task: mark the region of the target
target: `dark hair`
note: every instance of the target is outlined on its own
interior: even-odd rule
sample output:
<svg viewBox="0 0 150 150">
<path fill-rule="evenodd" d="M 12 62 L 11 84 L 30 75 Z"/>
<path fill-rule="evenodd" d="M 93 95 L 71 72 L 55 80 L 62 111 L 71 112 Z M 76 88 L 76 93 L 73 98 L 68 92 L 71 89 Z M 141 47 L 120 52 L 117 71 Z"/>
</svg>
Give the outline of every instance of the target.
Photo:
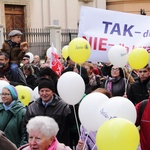
<svg viewBox="0 0 150 150">
<path fill-rule="evenodd" d="M 124 73 L 122 68 L 121 67 L 117 67 L 119 68 L 120 77 L 124 78 Z M 111 70 L 114 65 L 112 65 L 110 70 L 111 72 Z M 112 78 L 111 74 L 110 72 L 110 75 Z"/>
<path fill-rule="evenodd" d="M 4 56 L 7 61 L 9 59 L 9 55 L 8 54 L 4 52 L 0 52 L 0 56 Z"/>
<path fill-rule="evenodd" d="M 112 96 L 112 95 L 107 89 L 103 88 L 98 88 L 92 92 L 99 92 L 104 94 L 109 98 L 113 97 Z"/>
<path fill-rule="evenodd" d="M 45 68 L 40 68 L 40 74 L 39 72 L 40 77 L 42 77 L 46 75 L 47 75 L 53 79 L 56 78 L 58 78 L 58 75 L 49 67 L 43 67 Z"/>
<path fill-rule="evenodd" d="M 148 68 L 148 71 L 150 69 L 149 64 L 148 64 L 143 68 Z"/>
<path fill-rule="evenodd" d="M 25 55 L 23 56 L 30 59 L 30 56 L 29 55 Z"/>
<path fill-rule="evenodd" d="M 69 55 L 66 59 L 68 62 L 70 59 Z"/>
<path fill-rule="evenodd" d="M 27 70 L 31 72 L 30 73 L 32 76 L 34 74 L 34 70 L 31 64 L 26 64 L 23 66 L 23 70 Z"/>
</svg>

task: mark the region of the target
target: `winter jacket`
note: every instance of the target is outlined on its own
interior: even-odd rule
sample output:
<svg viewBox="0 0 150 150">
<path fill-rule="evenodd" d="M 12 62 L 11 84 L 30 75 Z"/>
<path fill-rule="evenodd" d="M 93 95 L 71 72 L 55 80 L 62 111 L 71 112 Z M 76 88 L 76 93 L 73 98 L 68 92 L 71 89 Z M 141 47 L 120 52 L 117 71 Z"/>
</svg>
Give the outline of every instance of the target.
<svg viewBox="0 0 150 150">
<path fill-rule="evenodd" d="M 139 126 L 140 124 L 140 132 L 139 130 L 140 136 L 140 141 L 141 149 L 144 150 L 149 150 L 150 148 L 150 96 L 148 102 L 146 105 L 142 114 L 141 113 L 141 102 L 140 102 L 136 105 L 137 115 L 136 126 Z"/>
<path fill-rule="evenodd" d="M 150 78 L 148 78 L 148 79 L 142 82 L 141 83 L 140 79 L 136 80 L 135 82 L 131 84 L 127 93 L 127 95 L 128 99 L 132 101 L 134 105 L 135 104 L 136 106 L 136 104 L 145 99 L 148 99 L 148 95 L 147 88 L 146 86 Z"/>
<path fill-rule="evenodd" d="M 123 96 L 125 94 L 126 88 L 126 79 L 122 77 L 113 78 L 109 77 L 104 81 L 104 88 L 105 88 L 110 92 L 112 93 L 112 96 Z"/>
<path fill-rule="evenodd" d="M 5 134 L 1 131 L 0 132 L 0 149 L 3 150 L 17 150 L 17 148 L 10 140 L 6 138 Z"/>
<path fill-rule="evenodd" d="M 58 95 L 55 94 L 54 93 L 52 102 L 46 108 L 42 103 L 42 99 L 40 98 L 36 100 L 36 101 L 32 103 L 27 107 L 27 111 L 25 117 L 25 127 L 30 118 L 37 116 L 48 116 L 54 118 L 56 122 L 57 122 L 59 127 L 59 131 L 57 135 L 58 141 L 65 144 L 66 145 L 70 145 L 70 141 L 69 134 L 70 126 L 71 128 L 74 124 L 74 116 L 71 116 L 74 114 L 72 114 L 68 104 L 66 104 L 63 100 L 62 101 Z"/>
<path fill-rule="evenodd" d="M 24 134 L 25 132 L 23 126 L 23 120 L 26 110 L 26 109 L 22 103 L 18 100 L 16 100 L 12 107 L 8 110 L 6 111 L 3 106 L 3 103 L 0 103 L 0 130 L 1 130 L 5 133 L 6 137 L 18 147 L 19 147 L 24 144 L 28 142 L 24 140 Z"/>
<path fill-rule="evenodd" d="M 11 40 L 7 40 L 3 43 L 1 51 L 4 52 L 6 52 L 10 57 L 10 63 L 14 63 L 18 64 L 19 67 L 20 65 L 20 59 L 21 61 L 24 55 L 26 53 L 24 52 L 20 49 L 20 43 L 16 44 L 18 43 L 12 42 Z"/>
<path fill-rule="evenodd" d="M 0 69 L 0 77 L 5 76 L 8 80 L 9 82 L 10 80 L 10 84 L 14 86 L 19 85 L 27 85 L 25 77 L 22 71 L 18 68 L 18 79 L 16 82 L 15 79 L 16 78 L 12 72 L 12 71 L 9 66 L 8 68 L 4 70 L 5 69 Z"/>
<path fill-rule="evenodd" d="M 37 79 L 37 77 L 34 73 L 33 75 L 30 75 L 26 77 L 27 86 L 31 88 L 33 91 L 36 86 L 36 83 L 35 83 Z"/>
</svg>

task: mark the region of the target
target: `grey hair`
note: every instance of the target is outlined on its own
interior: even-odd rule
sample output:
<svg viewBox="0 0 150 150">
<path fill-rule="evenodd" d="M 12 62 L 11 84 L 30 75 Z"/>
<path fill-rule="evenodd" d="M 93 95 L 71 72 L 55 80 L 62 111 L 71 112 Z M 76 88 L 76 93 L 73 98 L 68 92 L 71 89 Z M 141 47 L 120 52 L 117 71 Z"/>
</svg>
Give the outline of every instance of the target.
<svg viewBox="0 0 150 150">
<path fill-rule="evenodd" d="M 37 131 L 43 134 L 48 137 L 56 136 L 59 130 L 58 124 L 56 122 L 53 118 L 45 116 L 37 116 L 35 117 L 30 119 L 27 125 L 27 132 L 30 133 L 30 131 Z"/>
</svg>

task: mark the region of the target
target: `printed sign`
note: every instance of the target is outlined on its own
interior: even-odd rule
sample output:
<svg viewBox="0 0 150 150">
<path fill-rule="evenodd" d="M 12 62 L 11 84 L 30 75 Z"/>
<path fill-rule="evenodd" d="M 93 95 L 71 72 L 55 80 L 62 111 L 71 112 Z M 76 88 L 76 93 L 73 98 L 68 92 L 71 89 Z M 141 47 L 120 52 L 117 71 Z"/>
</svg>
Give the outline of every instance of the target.
<svg viewBox="0 0 150 150">
<path fill-rule="evenodd" d="M 120 45 L 126 48 L 127 52 L 128 52 L 134 49 L 134 48 L 141 47 L 145 49 L 150 49 L 150 17 L 148 16 L 132 14 L 120 12 L 101 9 L 94 8 L 90 7 L 82 6 L 81 8 L 80 17 L 79 30 L 78 37 L 82 37 L 89 41 L 92 51 L 90 56 L 89 61 L 106 62 L 108 62 L 108 52 L 111 47 L 115 45 Z"/>
</svg>

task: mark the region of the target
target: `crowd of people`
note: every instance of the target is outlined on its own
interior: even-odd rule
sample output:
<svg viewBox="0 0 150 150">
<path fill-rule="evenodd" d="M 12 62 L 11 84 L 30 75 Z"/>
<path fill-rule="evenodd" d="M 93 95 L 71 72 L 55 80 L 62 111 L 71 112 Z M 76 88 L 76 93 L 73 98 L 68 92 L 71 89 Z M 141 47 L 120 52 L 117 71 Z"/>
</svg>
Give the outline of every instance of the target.
<svg viewBox="0 0 150 150">
<path fill-rule="evenodd" d="M 97 149 L 95 145 L 95 138 L 96 132 L 90 133 L 86 141 L 86 129 L 81 124 L 78 117 L 79 124 L 81 127 L 81 135 L 79 136 L 76 125 L 76 122 L 72 106 L 61 99 L 57 90 L 57 84 L 59 77 L 55 71 L 50 68 L 50 60 L 46 59 L 44 63 L 41 63 L 40 57 L 37 55 L 34 56 L 33 62 L 30 62 L 30 56 L 26 54 L 28 47 L 28 42 L 21 42 L 22 33 L 18 30 L 14 30 L 9 33 L 9 39 L 4 42 L 1 50 L 0 51 L 0 80 L 7 81 L 10 85 L 5 86 L 2 90 L 1 97 L 2 101 L 0 104 L 0 146 L 4 150 L 18 150 L 31 150 L 35 149 L 42 150 L 51 150 L 73 149 L 82 150 L 84 147 L 86 150 Z M 137 120 L 136 125 L 140 127 L 140 146 L 142 150 L 148 150 L 150 146 L 149 140 L 150 136 L 149 126 L 150 120 L 149 116 L 150 110 L 149 106 L 150 90 L 150 68 L 148 64 L 144 67 L 138 70 L 131 70 L 127 67 L 121 68 L 107 62 L 86 62 L 81 65 L 79 65 L 72 61 L 70 57 L 65 60 L 64 58 L 60 57 L 63 67 L 62 74 L 68 71 L 73 71 L 80 74 L 84 81 L 85 85 L 85 93 L 86 95 L 94 91 L 102 93 L 109 97 L 118 96 L 122 96 L 127 98 L 134 104 L 137 111 Z M 18 95 L 15 86 L 22 85 L 30 87 L 32 89 L 38 86 L 39 95 L 40 97 L 25 107 L 22 102 L 18 99 Z M 140 107 L 144 99 L 148 99 L 141 116 L 141 113 Z M 75 105 L 77 115 L 78 111 L 79 103 Z"/>
</svg>

